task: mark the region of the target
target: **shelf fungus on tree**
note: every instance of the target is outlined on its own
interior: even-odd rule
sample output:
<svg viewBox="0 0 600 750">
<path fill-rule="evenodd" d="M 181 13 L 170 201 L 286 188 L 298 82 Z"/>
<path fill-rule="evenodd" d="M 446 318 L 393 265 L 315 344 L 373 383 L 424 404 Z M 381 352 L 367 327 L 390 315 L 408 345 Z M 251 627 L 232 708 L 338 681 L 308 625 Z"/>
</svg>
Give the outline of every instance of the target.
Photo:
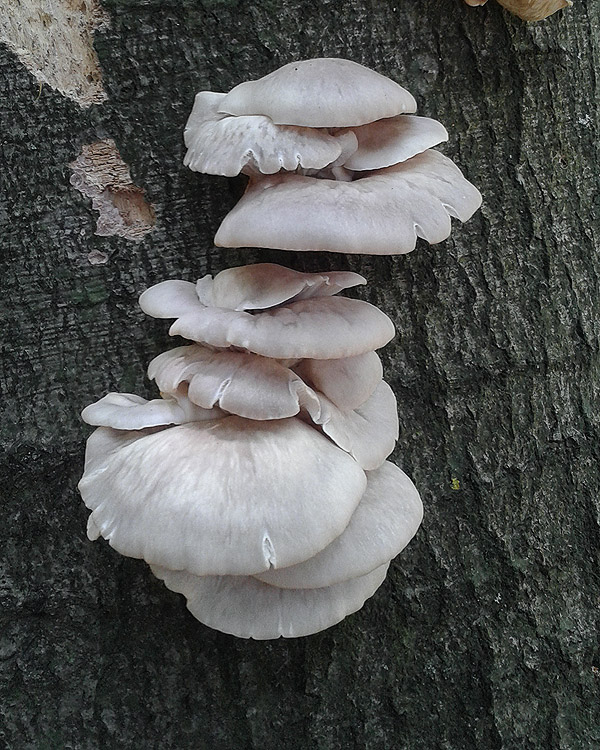
<svg viewBox="0 0 600 750">
<path fill-rule="evenodd" d="M 245 195 L 223 221 L 215 237 L 215 245 L 227 247 L 263 247 L 302 251 L 327 251 L 349 253 L 394 254 L 411 252 L 418 236 L 434 244 L 449 237 L 452 217 L 466 222 L 481 205 L 481 194 L 451 161 L 432 148 L 449 139 L 446 129 L 438 121 L 414 115 L 417 105 L 411 94 L 392 80 L 354 62 L 333 57 L 291 63 L 258 80 L 241 83 L 228 93 L 199 92 L 183 136 L 188 149 L 184 163 L 193 170 L 227 176 L 245 173 L 250 179 Z"/>
<path fill-rule="evenodd" d="M 544 19 L 558 11 L 572 5 L 571 0 L 497 0 L 501 5 L 512 13 L 527 21 L 539 21 Z M 486 4 L 487 0 L 464 0 L 469 6 L 480 6 Z"/>
<path fill-rule="evenodd" d="M 84 410 L 83 419 L 98 428 L 87 441 L 85 471 L 78 487 L 89 510 L 88 535 L 92 539 L 102 536 L 121 554 L 145 560 L 169 588 L 185 595 L 191 612 L 205 624 L 236 636 L 262 639 L 308 635 L 329 627 L 361 607 L 383 581 L 390 561 L 408 544 L 421 522 L 423 505 L 409 477 L 387 459 L 399 434 L 395 396 L 382 378 L 382 367 L 375 350 L 391 340 L 394 326 L 384 314 L 366 302 L 336 296 L 340 290 L 365 282 L 359 275 L 343 271 L 309 275 L 270 264 L 258 264 L 204 277 L 196 284 L 174 281 L 156 285 L 141 295 L 141 306 L 154 317 L 177 317 L 172 333 L 184 331 L 195 343 L 162 353 L 151 362 L 147 373 L 160 389 L 161 398 L 148 401 L 132 394 L 109 394 Z"/>
</svg>

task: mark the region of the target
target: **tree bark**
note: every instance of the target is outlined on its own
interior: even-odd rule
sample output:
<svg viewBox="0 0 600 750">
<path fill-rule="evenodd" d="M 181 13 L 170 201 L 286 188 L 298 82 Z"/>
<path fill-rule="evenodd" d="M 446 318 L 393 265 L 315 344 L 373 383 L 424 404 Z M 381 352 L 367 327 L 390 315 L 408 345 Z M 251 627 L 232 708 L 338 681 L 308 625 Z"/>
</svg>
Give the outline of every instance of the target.
<svg viewBox="0 0 600 750">
<path fill-rule="evenodd" d="M 2 411 L 0 629 L 0 748 L 115 748 L 359 750 L 582 749 L 600 747 L 599 554 L 600 303 L 599 118 L 600 0 L 585 0 L 539 24 L 526 25 L 494 4 L 472 9 L 460 0 L 376 1 L 292 0 L 103 0 L 111 24 L 94 36 L 107 100 L 87 108 L 38 83 L 8 47 L 0 45 L 3 195 L 0 199 L 3 341 L 0 381 Z M 143 562 L 121 557 L 104 542 L 89 543 L 84 533 L 87 514 L 76 491 L 88 429 L 78 418 L 82 407 L 113 389 L 155 396 L 143 373 L 149 359 L 173 344 L 164 321 L 146 319 L 135 303 L 140 291 L 164 278 L 188 278 L 255 261 L 273 261 L 304 270 L 349 269 L 365 274 L 370 284 L 357 293 L 381 307 L 397 323 L 398 337 L 382 352 L 386 376 L 398 397 L 401 433 L 394 457 L 422 492 L 426 516 L 417 537 L 392 565 L 387 581 L 362 610 L 326 632 L 297 641 L 247 642 L 207 629 L 186 612 L 184 599 L 166 590 Z M 211 238 L 240 193 L 238 183 L 184 169 L 182 130 L 197 90 L 227 91 L 241 80 L 260 77 L 290 60 L 319 56 L 346 56 L 388 75 L 415 94 L 420 114 L 440 119 L 451 133 L 444 150 L 484 193 L 483 209 L 443 243 L 394 258 L 214 249 Z M 98 235 L 90 199 L 70 185 L 70 166 L 85 145 L 111 138 L 155 213 L 155 225 L 140 238 Z"/>
</svg>

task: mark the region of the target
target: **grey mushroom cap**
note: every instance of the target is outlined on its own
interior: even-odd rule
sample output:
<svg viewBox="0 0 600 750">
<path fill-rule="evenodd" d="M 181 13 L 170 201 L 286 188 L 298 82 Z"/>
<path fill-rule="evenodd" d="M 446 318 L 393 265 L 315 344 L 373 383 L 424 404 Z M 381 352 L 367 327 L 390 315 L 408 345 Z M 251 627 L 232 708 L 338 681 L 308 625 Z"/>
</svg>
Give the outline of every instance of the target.
<svg viewBox="0 0 600 750">
<path fill-rule="evenodd" d="M 219 348 L 234 347 L 275 359 L 334 359 L 352 356 L 382 347 L 394 337 L 394 327 L 390 319 L 377 308 L 364 301 L 338 297 L 319 297 L 299 300 L 254 314 L 217 307 L 207 307 L 199 301 L 193 284 L 177 281 L 165 281 L 147 290 L 140 298 L 140 305 L 147 314 L 160 318 L 178 317 L 170 329 L 171 335 L 178 335 L 196 342 Z"/>
<path fill-rule="evenodd" d="M 348 412 L 342 412 L 324 396 L 320 396 L 318 412 L 309 404 L 307 408 L 314 422 L 322 425 L 323 431 L 329 437 L 343 450 L 349 453 L 364 470 L 372 470 L 380 466 L 393 450 L 398 437 L 399 430 L 396 397 L 386 381 L 381 381 L 367 401 L 356 409 Z"/>
<path fill-rule="evenodd" d="M 217 418 L 225 414 L 218 409 L 202 408 L 190 400 L 180 391 L 174 389 L 172 396 L 149 401 L 134 394 L 112 392 L 85 408 L 81 415 L 84 422 L 93 426 L 109 427 L 120 430 L 139 430 L 148 428 Z"/>
<path fill-rule="evenodd" d="M 85 472 L 78 486 L 86 506 L 93 512 L 92 526 L 120 553 L 174 570 L 187 570 L 197 575 L 246 575 L 301 562 L 324 548 L 345 529 L 366 488 L 366 476 L 357 463 L 320 433 L 297 418 L 265 422 L 252 421 L 232 416 L 220 419 L 132 432 L 99 427 L 87 441 Z"/>
<path fill-rule="evenodd" d="M 196 95 L 193 109 L 184 132 L 184 139 L 188 150 L 184 159 L 184 165 L 195 171 L 232 177 L 242 172 L 272 174 L 282 169 L 292 171 L 300 168 L 320 170 L 357 150 L 358 142 L 353 132 L 345 131 L 335 134 L 319 129 L 277 125 L 268 117 L 261 115 L 235 117 L 219 113 L 218 108 L 225 95 L 212 92 L 201 92 Z"/>
<path fill-rule="evenodd" d="M 383 377 L 383 370 L 380 358 L 373 350 L 362 354 L 347 358 L 326 360 L 304 359 L 291 367 L 307 383 L 325 395 L 336 406 L 342 411 L 351 411 L 361 406 L 370 398 Z"/>
<path fill-rule="evenodd" d="M 186 385 L 189 399 L 203 409 L 210 410 L 217 406 L 228 412 L 248 419 L 261 420 L 280 419 L 295 416 L 305 404 L 310 403 L 314 409 L 319 407 L 319 396 L 297 374 L 276 360 L 245 352 L 222 350 L 215 351 L 199 345 L 193 345 L 178 348 L 162 353 L 151 362 L 148 369 L 149 378 L 154 379 L 162 393 L 176 392 L 182 383 Z"/>
<path fill-rule="evenodd" d="M 452 161 L 434 150 L 428 150 L 402 163 L 374 172 L 367 172 L 364 177 L 348 182 L 314 178 L 291 174 L 282 174 L 251 183 L 243 197 L 224 219 L 215 237 L 215 244 L 224 247 L 261 247 L 300 251 L 325 251 L 349 253 L 398 254 L 413 251 L 418 236 L 434 244 L 447 238 L 451 231 L 450 216 L 466 222 L 481 205 L 481 194 L 463 175 Z"/>
<path fill-rule="evenodd" d="M 344 168 L 355 171 L 376 170 L 406 161 L 414 156 L 448 140 L 448 132 L 442 124 L 434 119 L 409 115 L 398 115 L 400 116 L 377 121 L 352 130 L 358 141 L 358 148 L 343 161 Z"/>
<path fill-rule="evenodd" d="M 409 92 L 388 78 L 355 62 L 337 58 L 319 58 L 290 63 L 258 80 L 241 83 L 229 92 L 221 102 L 219 109 L 223 113 L 234 115 L 267 115 L 275 124 L 325 128 L 357 126 L 403 113 L 416 112 L 416 102 Z"/>
<path fill-rule="evenodd" d="M 376 470 L 367 473 L 367 489 L 344 532 L 327 547 L 312 558 L 292 567 L 268 571 L 257 576 L 263 582 L 285 588 L 315 588 L 333 585 L 342 581 L 362 576 L 388 562 L 402 551 L 417 532 L 423 517 L 423 507 L 418 491 L 405 473 L 392 463 L 386 462 Z"/>
<path fill-rule="evenodd" d="M 325 588 L 307 589 L 283 589 L 266 584 L 252 577 L 236 576 L 195 576 L 186 571 L 174 571 L 153 565 L 151 570 L 171 590 L 184 595 L 187 600 L 187 607 L 196 619 L 210 627 L 238 637 L 262 640 L 308 636 L 321 631 L 338 623 L 348 615 L 360 609 L 368 598 L 372 596 L 384 581 L 388 565 L 384 565 L 366 575 Z"/>
<path fill-rule="evenodd" d="M 301 272 L 272 263 L 259 263 L 226 269 L 212 277 L 208 275 L 199 280 L 196 285 L 196 293 L 201 303 L 207 306 L 221 307 L 238 311 L 251 311 L 271 308 L 289 302 L 316 297 L 326 297 L 336 295 L 342 290 L 366 283 L 366 279 L 357 273 L 346 271 L 335 271 L 319 273 Z"/>
<path fill-rule="evenodd" d="M 374 352 L 338 360 L 302 360 L 291 367 L 280 361 L 245 352 L 225 350 L 215 350 L 199 345 L 177 347 L 159 355 L 148 366 L 148 378 L 154 379 L 163 396 L 176 395 L 184 388 L 188 401 L 209 418 L 214 418 L 214 408 L 218 406 L 225 411 L 245 418 L 261 420 L 278 419 L 294 416 L 302 409 L 321 417 L 322 413 L 329 419 L 332 408 L 335 412 L 349 412 L 364 406 L 383 379 L 380 360 Z M 120 424 L 108 424 L 105 420 L 94 424 L 120 428 Z M 124 429 L 135 429 L 134 425 L 125 422 Z M 157 421 L 144 426 L 169 423 Z M 177 423 L 193 420 L 181 418 Z"/>
</svg>

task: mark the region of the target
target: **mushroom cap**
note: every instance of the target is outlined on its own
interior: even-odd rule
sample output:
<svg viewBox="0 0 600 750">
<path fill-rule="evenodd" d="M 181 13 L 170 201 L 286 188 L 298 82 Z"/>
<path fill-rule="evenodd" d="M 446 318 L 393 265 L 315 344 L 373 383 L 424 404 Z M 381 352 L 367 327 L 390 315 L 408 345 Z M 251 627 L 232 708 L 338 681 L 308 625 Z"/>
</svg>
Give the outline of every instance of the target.
<svg viewBox="0 0 600 750">
<path fill-rule="evenodd" d="M 313 589 L 283 589 L 266 584 L 252 577 L 232 576 L 195 576 L 186 571 L 174 571 L 153 565 L 151 570 L 171 590 L 184 595 L 187 600 L 187 607 L 196 619 L 210 627 L 239 637 L 263 640 L 306 636 L 316 633 L 334 625 L 363 606 L 364 602 L 371 597 L 384 581 L 388 565 L 384 565 L 364 576 L 340 583 L 330 587 Z"/>
<path fill-rule="evenodd" d="M 335 58 L 320 58 L 289 63 L 258 80 L 241 83 L 230 91 L 220 103 L 219 112 L 235 115 L 266 115 L 276 124 L 323 128 L 356 126 L 403 113 L 416 111 L 416 102 L 409 92 L 388 78 L 353 61 Z"/>
<path fill-rule="evenodd" d="M 187 383 L 189 400 L 206 410 L 212 410 L 217 405 L 229 413 L 255 420 L 267 420 L 280 419 L 297 415 L 303 404 L 312 404 L 312 408 L 319 409 L 319 397 L 297 374 L 276 360 L 249 353 L 233 351 L 214 351 L 198 345 L 181 347 L 162 353 L 151 362 L 148 369 L 148 377 L 155 380 L 161 392 L 171 393 L 177 390 L 182 383 Z"/>
<path fill-rule="evenodd" d="M 399 116 L 382 120 L 367 124 L 353 130 L 358 140 L 358 148 L 342 163 L 346 169 L 357 171 L 375 170 L 406 161 L 414 156 L 448 140 L 448 132 L 442 124 L 434 119 L 410 115 L 399 115 Z"/>
<path fill-rule="evenodd" d="M 342 154 L 349 154 L 356 150 L 358 143 L 353 131 L 341 132 L 333 135 L 324 130 L 276 125 L 268 117 L 261 115 L 234 117 L 219 113 L 218 108 L 226 94 L 210 92 L 201 92 L 196 95 L 193 109 L 185 127 L 184 138 L 188 150 L 184 159 L 184 165 L 195 171 L 231 177 L 238 175 L 241 171 L 273 174 L 281 169 L 293 171 L 299 167 L 310 169 L 321 169 L 338 160 Z"/>
<path fill-rule="evenodd" d="M 226 269 L 216 274 L 213 279 L 209 274 L 198 281 L 196 289 L 200 302 L 207 306 L 221 307 L 238 311 L 251 311 L 265 309 L 281 305 L 288 302 L 315 297 L 334 296 L 344 289 L 367 283 L 366 279 L 357 273 L 345 271 L 337 271 L 318 273 L 306 273 L 269 263 L 259 263 Z"/>
<path fill-rule="evenodd" d="M 363 404 L 353 411 L 343 412 L 324 396 L 320 396 L 318 410 L 310 402 L 306 407 L 313 421 L 322 426 L 324 432 L 343 450 L 350 454 L 364 470 L 372 470 L 381 465 L 393 450 L 399 433 L 396 397 L 387 383 L 381 380 L 370 398 Z"/>
<path fill-rule="evenodd" d="M 388 562 L 402 551 L 414 536 L 422 521 L 423 507 L 419 494 L 412 482 L 404 472 L 392 463 L 386 462 L 377 469 L 367 473 L 367 489 L 344 532 L 322 551 L 312 558 L 292 567 L 268 571 L 257 576 L 263 582 L 283 588 L 314 588 L 330 586 L 342 581 L 362 576 Z"/>
<path fill-rule="evenodd" d="M 349 182 L 313 178 L 292 174 L 282 174 L 251 183 L 243 197 L 224 219 L 215 237 L 215 244 L 224 247 L 261 247 L 300 251 L 325 251 L 351 253 L 391 254 L 407 253 L 415 248 L 417 235 L 433 244 L 446 239 L 451 233 L 450 216 L 467 221 L 481 204 L 481 194 L 463 175 L 452 161 L 434 150 L 428 150 L 406 161 Z"/>
<path fill-rule="evenodd" d="M 119 430 L 139 430 L 151 427 L 214 419 L 224 415 L 219 409 L 208 408 L 202 408 L 181 394 L 174 391 L 174 397 L 155 399 L 149 401 L 134 394 L 111 392 L 96 402 L 86 407 L 81 414 L 83 421 L 90 425 L 108 427 Z"/>
<path fill-rule="evenodd" d="M 303 358 L 326 359 L 349 357 L 382 347 L 394 337 L 394 326 L 390 319 L 377 308 L 364 301 L 337 297 L 320 297 L 297 300 L 283 306 L 258 312 L 254 314 L 217 307 L 206 307 L 198 300 L 193 284 L 179 281 L 165 281 L 147 290 L 140 298 L 140 307 L 149 315 L 160 318 L 178 317 L 169 333 L 220 348 L 235 347 L 268 357 L 280 359 L 299 359 Z"/>
<path fill-rule="evenodd" d="M 200 345 L 177 347 L 159 355 L 148 366 L 148 378 L 154 379 L 164 398 L 164 394 L 178 394 L 183 387 L 187 393 L 187 398 L 205 418 L 215 418 L 214 407 L 219 406 L 227 412 L 250 419 L 265 420 L 295 416 L 302 408 L 320 414 L 323 395 L 337 407 L 346 413 L 363 405 L 372 395 L 382 378 L 381 362 L 374 352 L 339 360 L 302 360 L 291 369 L 277 360 L 245 352 L 225 350 L 213 350 Z M 125 424 L 85 420 L 98 426 L 108 426 L 124 429 L 135 429 L 137 425 Z M 141 427 L 170 423 L 157 420 Z M 193 420 L 185 418 L 173 423 Z M 124 394 L 110 394 L 120 397 Z"/>
<path fill-rule="evenodd" d="M 322 393 L 339 409 L 347 412 L 355 409 L 365 403 L 373 393 L 383 376 L 383 370 L 380 358 L 373 350 L 351 357 L 328 360 L 304 359 L 291 367 L 307 383 Z"/>
<path fill-rule="evenodd" d="M 216 420 L 190 423 L 160 430 L 126 432 L 100 427 L 88 438 L 85 471 L 78 486 L 86 506 L 93 511 L 93 526 L 119 553 L 174 570 L 184 569 L 198 575 L 245 575 L 263 572 L 271 567 L 292 565 L 316 554 L 344 530 L 366 487 L 366 475 L 349 455 L 299 419 L 258 422 L 231 416 Z"/>
</svg>

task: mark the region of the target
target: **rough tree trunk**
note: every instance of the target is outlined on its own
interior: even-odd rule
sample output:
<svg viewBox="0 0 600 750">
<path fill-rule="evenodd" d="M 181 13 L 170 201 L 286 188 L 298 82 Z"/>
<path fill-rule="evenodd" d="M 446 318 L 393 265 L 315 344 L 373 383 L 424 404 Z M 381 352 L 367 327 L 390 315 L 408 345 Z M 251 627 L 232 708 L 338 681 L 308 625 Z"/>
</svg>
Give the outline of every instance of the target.
<svg viewBox="0 0 600 750">
<path fill-rule="evenodd" d="M 239 0 L 103 0 L 110 24 L 94 36 L 106 96 L 87 108 L 37 81 L 9 47 L 0 44 L 2 297 L 3 342 L 0 378 L 2 418 L 0 600 L 0 748 L 161 748 L 294 750 L 575 749 L 600 747 L 599 548 L 600 307 L 599 120 L 600 0 L 583 0 L 541 24 L 526 25 L 493 3 L 474 10 L 458 0 Z M 274 260 L 302 270 L 353 269 L 368 276 L 369 287 L 357 293 L 381 306 L 397 322 L 398 338 L 383 351 L 386 375 L 398 397 L 402 432 L 394 458 L 413 477 L 427 510 L 421 532 L 392 566 L 387 582 L 359 613 L 320 635 L 294 641 L 247 642 L 214 632 L 194 621 L 181 597 L 167 591 L 142 562 L 125 558 L 85 536 L 86 511 L 76 491 L 88 428 L 79 421 L 80 408 L 110 390 L 153 393 L 143 374 L 149 359 L 170 345 L 166 323 L 147 319 L 135 302 L 143 288 L 165 278 L 188 278 L 256 260 Z M 440 118 L 452 135 L 444 149 L 484 193 L 484 208 L 446 242 L 395 258 L 215 250 L 211 238 L 237 196 L 237 184 L 184 170 L 181 132 L 197 89 L 224 90 L 299 57 L 347 56 L 395 78 L 415 94 L 421 114 Z M 94 189 L 151 228 L 134 236 L 98 236 L 90 198 L 70 184 L 71 167 L 85 146 L 112 138 L 140 191 L 127 187 L 127 167 L 115 167 L 114 184 Z M 12 13 L 24 1 L 0 0 Z"/>
</svg>

